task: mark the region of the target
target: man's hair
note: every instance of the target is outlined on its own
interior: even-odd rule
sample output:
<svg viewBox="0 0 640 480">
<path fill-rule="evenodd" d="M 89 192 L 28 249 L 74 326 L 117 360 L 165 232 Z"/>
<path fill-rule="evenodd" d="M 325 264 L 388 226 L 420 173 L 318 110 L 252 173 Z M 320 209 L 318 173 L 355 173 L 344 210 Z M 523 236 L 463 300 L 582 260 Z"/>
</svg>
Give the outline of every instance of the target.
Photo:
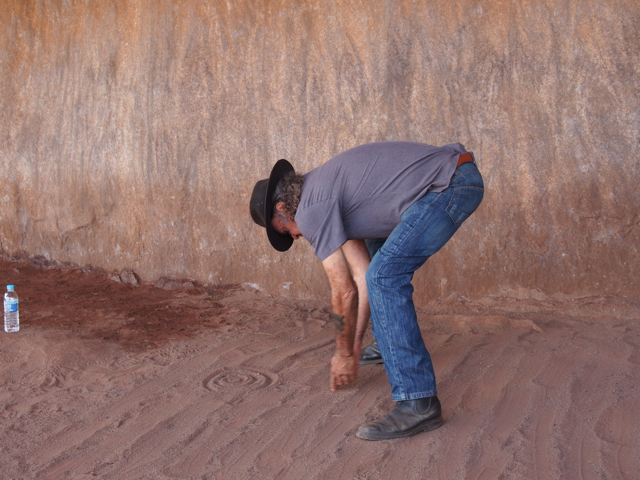
<svg viewBox="0 0 640 480">
<path fill-rule="evenodd" d="M 276 213 L 276 205 L 280 202 L 284 202 L 285 211 L 284 213 L 288 221 L 292 221 L 295 217 L 300 199 L 304 179 L 303 175 L 293 172 L 289 172 L 278 182 L 272 198 L 274 211 L 273 213 Z"/>
</svg>

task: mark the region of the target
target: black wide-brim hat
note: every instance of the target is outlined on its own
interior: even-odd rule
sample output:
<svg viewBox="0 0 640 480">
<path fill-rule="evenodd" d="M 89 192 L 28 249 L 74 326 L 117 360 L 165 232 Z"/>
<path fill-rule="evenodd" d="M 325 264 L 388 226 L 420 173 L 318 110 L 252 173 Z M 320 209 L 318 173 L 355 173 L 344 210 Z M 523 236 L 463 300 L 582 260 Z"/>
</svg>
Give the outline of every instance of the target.
<svg viewBox="0 0 640 480">
<path fill-rule="evenodd" d="M 294 171 L 293 167 L 286 159 L 280 159 L 274 166 L 268 179 L 258 181 L 254 187 L 250 202 L 250 213 L 254 222 L 260 226 L 266 228 L 268 238 L 272 246 L 277 250 L 281 252 L 287 251 L 292 245 L 294 240 L 292 236 L 288 234 L 280 234 L 273 228 L 271 223 L 273 210 L 273 194 L 279 181 L 288 173 Z"/>
</svg>

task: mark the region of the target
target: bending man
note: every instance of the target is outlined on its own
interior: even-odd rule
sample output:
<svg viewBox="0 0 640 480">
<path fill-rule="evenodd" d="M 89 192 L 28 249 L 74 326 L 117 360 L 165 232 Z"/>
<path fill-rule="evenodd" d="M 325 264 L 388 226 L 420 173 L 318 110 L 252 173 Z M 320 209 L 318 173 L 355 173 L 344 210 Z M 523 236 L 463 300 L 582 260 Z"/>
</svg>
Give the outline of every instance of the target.
<svg viewBox="0 0 640 480">
<path fill-rule="evenodd" d="M 484 191 L 483 182 L 472 155 L 460 143 L 439 147 L 411 142 L 377 142 L 356 147 L 342 153 L 303 176 L 296 173 L 289 162 L 280 159 L 274 166 L 269 178 L 256 183 L 250 203 L 251 216 L 258 225 L 266 228 L 269 241 L 276 250 L 287 251 L 295 240 L 304 237 L 313 245 L 315 255 L 321 260 L 331 286 L 333 318 L 338 330 L 335 354 L 331 362 L 330 386 L 333 391 L 356 380 L 359 363 L 384 363 L 396 405 L 383 417 L 358 429 L 357 436 L 370 440 L 401 438 L 437 428 L 443 423 L 432 362 L 421 335 L 413 302 L 411 281 L 415 271 L 443 246 L 481 203 Z M 370 317 L 374 343 L 361 350 L 361 341 Z"/>
</svg>

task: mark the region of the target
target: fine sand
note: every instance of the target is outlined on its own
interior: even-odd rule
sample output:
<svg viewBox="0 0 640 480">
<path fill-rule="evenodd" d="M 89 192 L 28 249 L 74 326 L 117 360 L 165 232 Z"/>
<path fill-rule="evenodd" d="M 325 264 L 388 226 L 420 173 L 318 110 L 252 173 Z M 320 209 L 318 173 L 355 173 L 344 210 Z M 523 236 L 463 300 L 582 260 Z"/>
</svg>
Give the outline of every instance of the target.
<svg viewBox="0 0 640 480">
<path fill-rule="evenodd" d="M 489 297 L 473 302 L 461 296 L 432 304 L 419 311 L 420 325 L 434 361 L 446 423 L 439 430 L 400 440 L 368 443 L 355 437 L 357 426 L 379 416 L 393 406 L 383 366 L 362 366 L 357 383 L 333 393 L 329 391 L 329 362 L 333 349 L 334 332 L 327 301 L 303 301 L 271 296 L 246 286 L 211 287 L 166 278 L 155 285 L 138 284 L 133 272 L 110 274 L 98 270 L 48 266 L 45 262 L 8 261 L 0 259 L 0 285 L 15 284 L 20 298 L 21 332 L 12 334 L 0 333 L 0 386 L 2 433 L 0 444 L 0 478 L 10 479 L 423 479 L 640 479 L 640 305 L 615 297 L 591 297 L 578 299 L 538 298 Z"/>
</svg>

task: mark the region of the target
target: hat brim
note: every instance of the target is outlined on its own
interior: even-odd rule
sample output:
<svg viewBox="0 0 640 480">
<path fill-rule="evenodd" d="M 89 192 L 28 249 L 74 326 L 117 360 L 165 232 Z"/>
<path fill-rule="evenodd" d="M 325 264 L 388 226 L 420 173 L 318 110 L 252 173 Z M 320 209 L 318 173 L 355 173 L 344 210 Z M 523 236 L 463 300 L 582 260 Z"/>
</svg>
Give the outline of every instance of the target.
<svg viewBox="0 0 640 480">
<path fill-rule="evenodd" d="M 280 159 L 274 166 L 269 177 L 264 204 L 265 208 L 264 213 L 265 225 L 269 241 L 276 250 L 282 252 L 287 251 L 292 245 L 294 240 L 292 236 L 288 234 L 281 234 L 274 229 L 271 222 L 273 210 L 273 195 L 278 183 L 287 173 L 295 171 L 292 165 L 286 159 Z"/>
</svg>

